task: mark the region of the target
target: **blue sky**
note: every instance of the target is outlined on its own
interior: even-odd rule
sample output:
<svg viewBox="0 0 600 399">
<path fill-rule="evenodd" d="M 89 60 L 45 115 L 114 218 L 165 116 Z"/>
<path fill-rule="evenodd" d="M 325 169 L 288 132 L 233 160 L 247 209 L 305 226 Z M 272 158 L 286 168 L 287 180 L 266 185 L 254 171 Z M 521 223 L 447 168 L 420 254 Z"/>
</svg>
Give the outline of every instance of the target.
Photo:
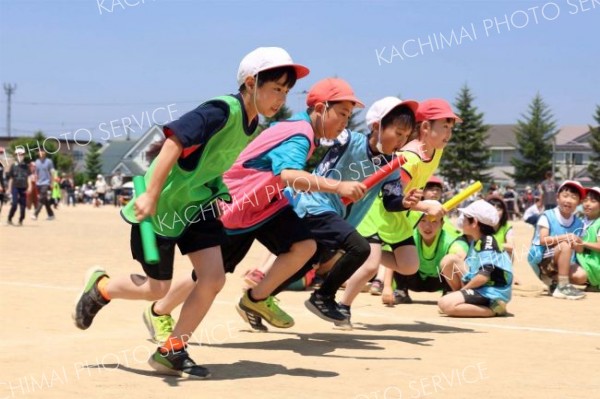
<svg viewBox="0 0 600 399">
<path fill-rule="evenodd" d="M 39 128 L 49 135 L 71 134 L 78 129 L 90 129 L 96 138 L 106 135 L 111 120 L 134 119 L 145 129 L 154 110 L 156 122 L 179 116 L 210 97 L 235 91 L 237 64 L 246 53 L 259 46 L 281 46 L 290 52 L 294 60 L 311 68 L 311 75 L 299 81 L 288 97 L 288 104 L 295 112 L 304 108 L 304 91 L 321 78 L 336 75 L 349 81 L 360 98 L 368 104 L 390 94 L 419 100 L 438 96 L 453 101 L 462 84 L 468 84 L 487 123 L 515 123 L 538 91 L 550 107 L 559 126 L 567 124 L 592 124 L 596 105 L 600 104 L 600 29 L 600 0 L 506 1 L 370 1 L 366 0 L 322 1 L 108 0 L 52 1 L 0 0 L 0 82 L 18 84 L 13 98 L 12 135 L 25 135 Z M 6 135 L 6 96 L 0 92 L 0 135 Z M 110 132 L 120 135 L 118 127 Z"/>
</svg>

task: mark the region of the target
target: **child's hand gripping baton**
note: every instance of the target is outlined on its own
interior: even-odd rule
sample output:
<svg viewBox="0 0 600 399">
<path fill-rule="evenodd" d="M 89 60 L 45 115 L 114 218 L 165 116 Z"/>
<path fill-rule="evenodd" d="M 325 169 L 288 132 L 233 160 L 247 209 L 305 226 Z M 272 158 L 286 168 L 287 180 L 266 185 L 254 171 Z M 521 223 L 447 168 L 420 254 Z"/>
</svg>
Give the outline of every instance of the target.
<svg viewBox="0 0 600 399">
<path fill-rule="evenodd" d="M 366 185 L 368 191 L 387 177 L 406 162 L 406 160 L 402 155 L 394 157 L 391 162 L 380 169 L 376 172 L 366 178 L 362 183 Z M 342 203 L 345 205 L 351 204 L 352 200 L 346 197 L 342 198 Z"/>
<path fill-rule="evenodd" d="M 155 234 L 150 220 L 147 218 L 140 222 L 140 231 L 145 262 L 149 264 L 157 264 L 160 259 Z M 138 197 L 146 191 L 145 181 L 143 176 L 134 176 L 133 181 L 136 196 Z"/>
</svg>

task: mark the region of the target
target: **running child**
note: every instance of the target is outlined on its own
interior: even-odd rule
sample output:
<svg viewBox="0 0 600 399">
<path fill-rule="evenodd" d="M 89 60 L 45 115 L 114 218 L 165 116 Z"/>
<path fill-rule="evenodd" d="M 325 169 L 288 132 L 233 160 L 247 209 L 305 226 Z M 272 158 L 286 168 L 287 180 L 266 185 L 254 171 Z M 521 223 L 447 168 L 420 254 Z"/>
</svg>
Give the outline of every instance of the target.
<svg viewBox="0 0 600 399">
<path fill-rule="evenodd" d="M 280 308 L 272 292 L 312 258 L 316 250 L 316 244 L 310 232 L 295 212 L 282 192 L 287 185 L 303 191 L 309 191 L 315 195 L 319 191 L 345 196 L 357 200 L 363 196 L 366 188 L 362 183 L 355 181 L 340 181 L 311 174 L 303 170 L 319 140 L 336 138 L 347 124 L 354 107 L 362 107 L 349 84 L 341 79 L 327 78 L 316 83 L 309 91 L 307 98 L 308 111 L 296 115 L 286 121 L 279 122 L 267 129 L 242 152 L 224 178 L 233 200 L 231 204 L 223 204 L 222 222 L 226 230 L 227 240 L 221 247 L 226 272 L 233 273 L 236 267 L 245 257 L 255 240 L 259 241 L 273 254 L 277 256 L 273 265 L 257 285 L 244 293 L 237 306 L 238 313 L 257 331 L 266 331 L 261 319 L 278 328 L 288 328 L 294 325 L 294 319 Z M 146 311 L 144 318 L 153 338 L 159 342 L 169 333 L 168 329 L 171 324 L 160 319 L 171 318 L 170 314 L 193 287 L 196 279 L 195 274 L 190 278 L 183 279 L 164 297 Z"/>
<path fill-rule="evenodd" d="M 285 102 L 287 94 L 297 80 L 309 74 L 308 68 L 294 63 L 286 50 L 274 47 L 263 47 L 255 50 L 244 57 L 238 69 L 237 80 L 240 89 L 238 94 L 218 97 L 208 101 L 163 128 L 166 139 L 162 148 L 145 175 L 147 191 L 128 204 L 121 212 L 126 221 L 132 224 L 131 235 L 132 256 L 142 264 L 145 275 L 136 274 L 112 278 L 101 268 L 91 268 L 86 276 L 84 288 L 79 298 L 73 317 L 78 328 L 87 329 L 100 309 L 114 299 L 135 299 L 158 300 L 168 292 L 172 278 L 175 245 L 179 247 L 182 254 L 188 255 L 199 280 L 185 301 L 180 318 L 168 340 L 156 350 L 149 360 L 150 365 L 160 373 L 206 379 L 210 374 L 207 369 L 194 363 L 187 353 L 187 341 L 207 313 L 215 297 L 224 284 L 225 278 L 220 247 L 225 237 L 222 224 L 213 214 L 205 211 L 217 198 L 230 199 L 222 176 L 249 142 L 258 124 L 258 115 L 273 116 Z M 151 220 L 158 243 L 160 263 L 154 265 L 145 263 L 142 249 L 139 222 L 147 217 Z"/>
<path fill-rule="evenodd" d="M 371 254 L 363 266 L 362 276 L 374 276 L 381 262 L 390 269 L 385 273 L 382 299 L 384 303 L 392 306 L 397 301 L 392 291 L 393 270 L 403 275 L 413 275 L 418 271 L 419 261 L 412 233 L 416 220 L 409 217 L 409 213 L 422 212 L 435 217 L 441 217 L 445 213 L 439 201 L 427 200 L 421 201 L 411 208 L 410 212 L 388 213 L 381 200 L 377 199 L 357 229 L 359 233 L 368 239 L 371 245 Z M 401 178 L 405 194 L 414 189 L 422 189 L 438 167 L 444 149 L 451 137 L 454 124 L 463 122 L 452 110 L 451 106 L 444 99 L 431 99 L 420 103 L 416 115 L 418 137 L 403 147 L 400 153 L 406 160 L 402 167 Z M 407 298 L 407 287 L 399 287 L 398 295 Z M 390 249 L 386 256 L 382 256 L 382 245 L 389 245 Z M 364 278 L 351 281 L 346 285 L 355 284 L 365 284 Z"/>
</svg>

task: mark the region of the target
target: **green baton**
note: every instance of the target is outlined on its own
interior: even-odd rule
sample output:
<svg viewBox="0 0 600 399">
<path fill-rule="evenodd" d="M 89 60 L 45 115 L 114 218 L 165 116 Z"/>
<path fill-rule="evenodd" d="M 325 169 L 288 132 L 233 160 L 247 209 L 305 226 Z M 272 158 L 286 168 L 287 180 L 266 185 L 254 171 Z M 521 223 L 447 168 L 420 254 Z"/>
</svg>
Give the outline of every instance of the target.
<svg viewBox="0 0 600 399">
<path fill-rule="evenodd" d="M 150 219 L 146 218 L 140 222 L 140 231 L 145 262 L 149 264 L 157 264 L 160 259 L 155 234 Z M 137 197 L 146 192 L 146 188 L 145 181 L 143 176 L 134 176 L 133 181 L 136 197 Z"/>
</svg>

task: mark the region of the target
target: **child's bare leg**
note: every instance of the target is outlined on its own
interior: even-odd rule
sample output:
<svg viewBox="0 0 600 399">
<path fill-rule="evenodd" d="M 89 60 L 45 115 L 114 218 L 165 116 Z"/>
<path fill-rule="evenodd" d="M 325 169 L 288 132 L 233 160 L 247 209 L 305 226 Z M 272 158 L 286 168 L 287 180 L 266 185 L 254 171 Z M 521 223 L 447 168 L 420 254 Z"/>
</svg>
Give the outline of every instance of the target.
<svg viewBox="0 0 600 399">
<path fill-rule="evenodd" d="M 197 277 L 197 281 L 191 292 L 183 304 L 179 319 L 174 328 L 169 340 L 178 339 L 185 343 L 189 340 L 193 332 L 198 326 L 203 319 L 210 308 L 216 296 L 225 284 L 225 275 L 220 246 L 213 247 L 193 252 L 188 255 L 193 265 Z"/>
<path fill-rule="evenodd" d="M 106 291 L 111 299 L 147 300 L 152 301 L 160 299 L 168 293 L 171 284 L 171 280 L 158 280 L 137 274 L 130 274 L 132 275 L 110 278 L 106 286 Z"/>
<path fill-rule="evenodd" d="M 159 315 L 166 315 L 171 314 L 174 309 L 182 303 L 183 303 L 192 291 L 196 284 L 190 275 L 177 280 L 173 283 L 168 293 L 161 299 L 155 302 L 153 306 L 153 311 Z"/>
<path fill-rule="evenodd" d="M 455 254 L 448 254 L 441 259 L 440 266 L 440 278 L 445 279 L 448 284 L 453 291 L 459 290 L 462 286 L 462 277 L 466 271 L 464 260 Z"/>
<path fill-rule="evenodd" d="M 381 256 L 381 244 L 370 243 L 371 252 L 370 255 L 362 266 L 347 280 L 345 289 L 342 298 L 340 302 L 345 305 L 350 306 L 356 297 L 361 291 L 364 286 L 373 276 L 377 271 L 379 267 Z"/>
<path fill-rule="evenodd" d="M 393 253 L 388 251 L 382 251 L 381 262 L 384 267 L 383 287 L 382 294 L 382 302 L 387 305 L 392 306 L 394 305 L 393 286 L 393 272 L 397 269 L 396 260 Z"/>
<path fill-rule="evenodd" d="M 574 284 L 583 285 L 588 283 L 588 277 L 587 272 L 583 268 L 578 265 L 575 266 L 577 267 L 572 268 L 572 273 L 570 277 L 570 279 Z"/>
<path fill-rule="evenodd" d="M 288 252 L 279 255 L 276 259 L 271 268 L 260 283 L 252 289 L 252 297 L 256 300 L 263 300 L 272 294 L 273 291 L 309 261 L 316 251 L 317 248 L 315 240 L 304 240 L 299 242 L 294 243 Z"/>
<path fill-rule="evenodd" d="M 448 316 L 457 317 L 493 317 L 494 313 L 490 308 L 483 306 L 475 305 L 466 303 L 463 295 L 459 290 L 448 294 L 442 297 L 438 301 L 438 305 L 441 311 Z"/>
</svg>

